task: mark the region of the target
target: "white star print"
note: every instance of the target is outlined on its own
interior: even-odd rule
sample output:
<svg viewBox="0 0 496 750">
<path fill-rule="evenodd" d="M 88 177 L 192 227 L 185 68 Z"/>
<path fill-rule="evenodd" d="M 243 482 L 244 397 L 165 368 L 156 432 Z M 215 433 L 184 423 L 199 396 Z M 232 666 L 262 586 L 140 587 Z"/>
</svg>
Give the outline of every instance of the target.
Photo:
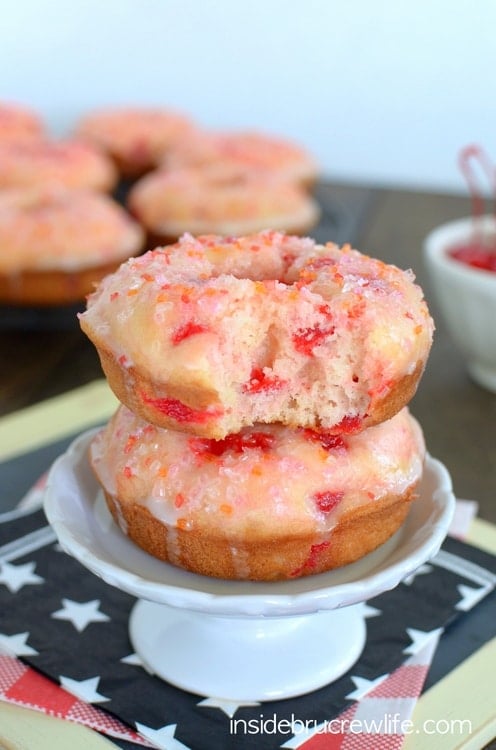
<svg viewBox="0 0 496 750">
<path fill-rule="evenodd" d="M 51 614 L 52 618 L 70 621 L 80 633 L 92 622 L 103 622 L 111 620 L 108 616 L 99 611 L 100 600 L 94 600 L 87 602 L 79 603 L 66 598 L 62 599 L 63 608 Z"/>
<path fill-rule="evenodd" d="M 363 617 L 368 618 L 378 616 L 383 613 L 380 610 L 365 603 L 362 606 L 362 610 L 361 615 L 362 613 Z"/>
<path fill-rule="evenodd" d="M 4 583 L 12 593 L 17 593 L 24 585 L 33 584 L 40 584 L 44 582 L 44 579 L 33 572 L 36 566 L 35 561 L 20 565 L 13 565 L 7 561 L 0 565 L 0 583 Z"/>
<path fill-rule="evenodd" d="M 8 636 L 4 634 L 0 633 L 0 651 L 15 656 L 22 656 L 37 655 L 39 652 L 27 645 L 27 640 L 29 636 L 29 632 L 24 632 Z"/>
<path fill-rule="evenodd" d="M 444 628 L 435 629 L 431 631 L 421 631 L 411 628 L 407 628 L 407 633 L 412 642 L 409 646 L 402 650 L 404 654 L 415 654 L 428 644 L 427 643 L 433 639 L 438 640 Z"/>
<path fill-rule="evenodd" d="M 457 588 L 462 598 L 456 605 L 456 609 L 466 612 L 476 605 L 479 601 L 483 599 L 493 586 L 489 583 L 479 588 L 475 588 L 460 584 Z"/>
<path fill-rule="evenodd" d="M 207 698 L 196 704 L 200 707 L 218 708 L 226 714 L 231 719 L 240 707 L 251 707 L 260 705 L 260 702 L 245 702 L 216 698 Z"/>
<path fill-rule="evenodd" d="M 433 570 L 432 566 L 427 564 L 422 564 L 411 574 L 403 579 L 403 583 L 406 585 L 411 585 L 415 579 L 419 575 L 423 575 L 429 573 Z"/>
<path fill-rule="evenodd" d="M 139 733 L 151 741 L 155 746 L 161 750 L 192 750 L 190 748 L 179 741 L 174 736 L 177 724 L 168 725 L 156 730 L 139 723 L 136 723 L 136 728 Z"/>
<path fill-rule="evenodd" d="M 63 688 L 80 699 L 88 703 L 102 703 L 110 700 L 111 699 L 97 692 L 97 689 L 100 678 L 99 676 L 79 681 L 61 675 L 59 678 Z"/>
<path fill-rule="evenodd" d="M 373 680 L 369 680 L 358 676 L 350 676 L 355 685 L 355 690 L 345 696 L 347 699 L 358 700 L 368 693 L 387 678 L 388 674 L 386 673 Z"/>
<path fill-rule="evenodd" d="M 120 661 L 125 664 L 136 666 L 140 666 L 143 667 L 143 663 L 141 659 L 138 654 L 134 653 L 132 653 L 127 656 L 122 658 Z"/>
</svg>

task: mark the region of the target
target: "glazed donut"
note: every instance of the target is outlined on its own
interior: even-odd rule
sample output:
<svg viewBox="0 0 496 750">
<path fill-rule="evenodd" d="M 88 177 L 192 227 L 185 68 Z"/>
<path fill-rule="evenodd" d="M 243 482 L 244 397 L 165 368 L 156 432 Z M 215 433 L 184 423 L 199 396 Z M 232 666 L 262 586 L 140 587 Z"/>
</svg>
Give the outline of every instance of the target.
<svg viewBox="0 0 496 750">
<path fill-rule="evenodd" d="M 75 141 L 57 141 L 38 140 L 26 142 L 0 143 L 0 189 L 15 187 L 32 187 L 43 186 L 51 183 L 74 189 L 90 189 L 107 192 L 113 189 L 117 180 L 117 173 L 112 163 L 105 155 L 88 144 Z"/>
<path fill-rule="evenodd" d="M 0 191 L 0 302 L 21 305 L 59 305 L 83 300 L 106 274 L 116 270 L 120 263 L 141 250 L 144 240 L 142 228 L 127 215 L 123 208 L 106 195 L 92 192 L 69 190 L 53 186 L 37 189 L 15 189 Z"/>
<path fill-rule="evenodd" d="M 38 114 L 28 108 L 16 104 L 4 103 L 0 103 L 0 144 L 7 143 L 39 140 L 45 137 L 45 126 Z"/>
<path fill-rule="evenodd" d="M 163 109 L 151 108 L 114 108 L 92 112 L 81 119 L 76 128 L 76 136 L 99 146 L 114 160 L 120 173 L 124 176 L 135 177 L 158 166 L 175 140 L 191 130 L 193 126 L 189 118 L 182 114 Z"/>
<path fill-rule="evenodd" d="M 404 522 L 422 472 L 425 449 L 421 430 L 406 408 L 390 420 L 355 436 L 341 437 L 305 429 L 286 428 L 279 425 L 257 425 L 218 441 L 154 427 L 121 406 L 105 429 L 94 438 L 90 448 L 90 463 L 104 490 L 109 509 L 118 525 L 134 542 L 154 556 L 199 574 L 230 579 L 276 580 L 301 577 L 351 563 L 386 541 Z"/>
<path fill-rule="evenodd" d="M 215 234 L 238 235 L 253 233 L 270 228 L 298 234 L 305 233 L 317 223 L 319 212 L 316 202 L 299 186 L 276 178 L 264 172 L 247 171 L 237 166 L 221 165 L 210 165 L 206 167 L 151 172 L 135 184 L 128 197 L 128 208 L 154 239 L 156 245 L 175 241 L 186 232 L 194 234 Z"/>
<path fill-rule="evenodd" d="M 311 186 L 315 182 L 318 172 L 316 161 L 307 150 L 296 144 L 276 136 L 254 131 L 227 132 L 202 131 L 198 129 L 175 142 L 163 160 L 163 168 L 174 169 L 186 167 L 203 167 L 214 164 L 230 165 L 246 170 L 265 171 L 284 179 L 299 183 L 305 186 Z"/>
<path fill-rule="evenodd" d="M 419 287 L 413 283 L 413 274 L 332 243 L 318 245 L 313 241 L 271 231 L 239 238 L 185 236 L 177 244 L 149 252 L 122 265 L 118 272 L 106 278 L 89 298 L 86 311 L 80 316 L 81 327 L 98 349 L 105 375 L 119 400 L 144 419 L 156 425 L 218 439 L 258 422 L 283 424 L 351 433 L 388 419 L 408 403 L 414 393 L 431 347 L 433 324 Z"/>
</svg>

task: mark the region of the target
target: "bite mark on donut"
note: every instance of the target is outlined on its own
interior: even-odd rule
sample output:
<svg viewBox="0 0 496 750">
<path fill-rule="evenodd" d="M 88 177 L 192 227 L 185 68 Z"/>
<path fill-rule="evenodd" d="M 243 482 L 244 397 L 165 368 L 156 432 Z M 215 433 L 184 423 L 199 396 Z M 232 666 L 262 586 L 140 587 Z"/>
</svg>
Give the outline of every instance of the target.
<svg viewBox="0 0 496 750">
<path fill-rule="evenodd" d="M 203 424 L 213 418 L 220 417 L 223 413 L 223 409 L 197 410 L 192 408 L 180 400 L 172 398 L 152 398 L 141 392 L 141 397 L 144 403 L 151 406 L 161 413 L 169 417 L 179 423 L 196 423 Z"/>
</svg>

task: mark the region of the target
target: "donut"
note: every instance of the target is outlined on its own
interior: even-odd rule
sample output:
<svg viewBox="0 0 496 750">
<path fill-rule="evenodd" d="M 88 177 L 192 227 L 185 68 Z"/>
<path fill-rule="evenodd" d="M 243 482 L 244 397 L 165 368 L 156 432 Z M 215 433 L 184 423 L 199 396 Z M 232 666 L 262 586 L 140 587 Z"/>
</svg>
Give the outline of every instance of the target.
<svg viewBox="0 0 496 750">
<path fill-rule="evenodd" d="M 106 277 L 88 300 L 86 310 L 80 316 L 81 327 L 98 350 L 105 374 L 118 399 L 146 421 L 164 427 L 219 439 L 256 423 L 280 423 L 342 433 L 357 432 L 391 417 L 412 399 L 432 343 L 433 324 L 420 288 L 413 282 L 413 273 L 376 260 L 346 246 L 316 244 L 314 240 L 270 231 L 238 238 L 215 236 L 184 236 L 178 243 L 148 252 L 123 264 L 116 273 Z"/>
<path fill-rule="evenodd" d="M 334 436 L 324 432 L 273 425 L 255 425 L 219 441 L 159 428 L 140 419 L 125 407 L 121 406 L 105 428 L 94 437 L 90 447 L 90 462 L 116 523 L 133 542 L 159 559 L 200 574 L 229 579 L 273 580 L 298 578 L 351 563 L 378 547 L 396 532 L 406 518 L 422 473 L 425 449 L 421 429 L 406 407 L 391 419 L 354 436 Z"/>
<path fill-rule="evenodd" d="M 35 140 L 27 142 L 0 143 L 0 189 L 15 187 L 30 187 L 41 186 L 52 183 L 75 189 L 89 189 L 107 192 L 114 188 L 117 178 L 117 173 L 113 164 L 104 154 L 88 144 L 71 140 L 61 141 Z"/>
<path fill-rule="evenodd" d="M 175 142 L 163 160 L 163 168 L 172 169 L 187 167 L 203 167 L 213 164 L 222 164 L 235 166 L 247 170 L 265 171 L 284 179 L 299 183 L 308 187 L 315 182 L 318 172 L 316 161 L 305 148 L 280 137 L 255 131 L 221 132 L 196 130 Z"/>
<path fill-rule="evenodd" d="M 131 212 L 147 230 L 156 245 L 177 240 L 183 233 L 240 235 L 258 232 L 269 227 L 291 233 L 300 234 L 305 233 L 317 223 L 319 212 L 316 202 L 301 188 L 295 184 L 276 178 L 266 173 L 245 170 L 235 165 L 211 165 L 201 168 L 180 169 L 172 171 L 157 170 L 148 174 L 135 184 L 128 196 L 128 206 Z"/>
<path fill-rule="evenodd" d="M 37 113 L 26 107 L 15 104 L 5 103 L 0 103 L 0 144 L 6 143 L 32 141 L 41 139 L 45 137 L 45 127 L 43 122 Z"/>
<path fill-rule="evenodd" d="M 120 173 L 127 177 L 136 177 L 159 165 L 168 150 L 178 137 L 182 137 L 191 130 L 193 126 L 189 118 L 182 114 L 159 108 L 135 108 L 112 108 L 99 110 L 85 115 L 77 124 L 75 132 L 76 136 L 95 144 L 104 150 L 114 160 Z"/>
<path fill-rule="evenodd" d="M 41 188 L 22 188 L 0 191 L 0 302 L 19 305 L 57 305 L 81 301 L 107 273 L 114 271 L 126 259 L 140 251 L 144 240 L 142 229 L 121 207 L 108 196 L 90 191 L 72 190 L 52 186 Z"/>
</svg>

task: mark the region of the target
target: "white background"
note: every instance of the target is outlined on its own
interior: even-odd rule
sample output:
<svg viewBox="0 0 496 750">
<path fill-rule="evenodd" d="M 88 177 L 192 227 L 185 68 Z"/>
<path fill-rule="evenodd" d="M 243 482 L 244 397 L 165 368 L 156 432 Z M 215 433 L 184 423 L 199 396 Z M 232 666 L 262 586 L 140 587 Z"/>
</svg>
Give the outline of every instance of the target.
<svg viewBox="0 0 496 750">
<path fill-rule="evenodd" d="M 238 0 L 2 0 L 0 12 L 0 99 L 26 103 L 41 111 L 55 135 L 65 134 L 84 111 L 109 104 L 155 104 L 185 111 L 207 127 L 256 128 L 288 136 L 303 143 L 316 155 L 329 179 L 464 192 L 466 187 L 456 164 L 460 147 L 478 141 L 496 161 L 496 0 Z"/>
</svg>

